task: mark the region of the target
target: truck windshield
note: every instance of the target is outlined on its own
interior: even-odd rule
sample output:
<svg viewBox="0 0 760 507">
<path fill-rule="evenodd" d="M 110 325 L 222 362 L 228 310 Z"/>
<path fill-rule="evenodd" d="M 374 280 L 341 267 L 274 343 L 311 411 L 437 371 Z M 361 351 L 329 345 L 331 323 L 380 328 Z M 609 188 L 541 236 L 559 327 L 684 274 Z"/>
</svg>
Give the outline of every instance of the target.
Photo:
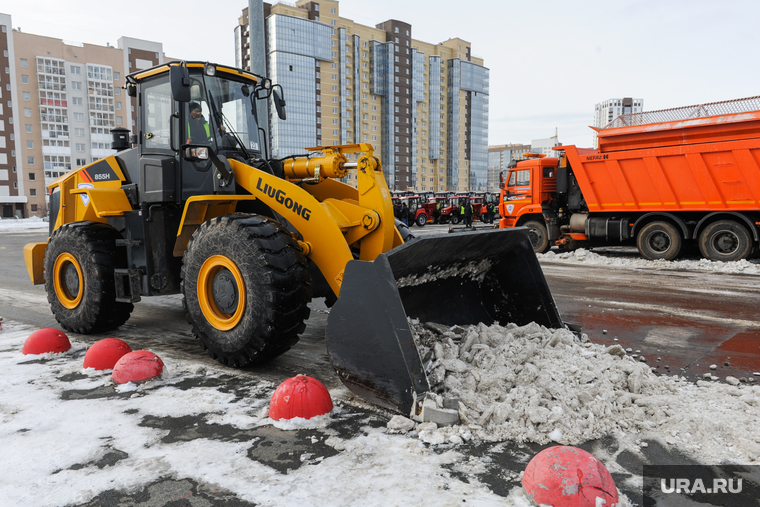
<svg viewBox="0 0 760 507">
<path fill-rule="evenodd" d="M 530 186 L 530 170 L 512 170 L 510 174 L 507 187 L 526 186 Z"/>
</svg>

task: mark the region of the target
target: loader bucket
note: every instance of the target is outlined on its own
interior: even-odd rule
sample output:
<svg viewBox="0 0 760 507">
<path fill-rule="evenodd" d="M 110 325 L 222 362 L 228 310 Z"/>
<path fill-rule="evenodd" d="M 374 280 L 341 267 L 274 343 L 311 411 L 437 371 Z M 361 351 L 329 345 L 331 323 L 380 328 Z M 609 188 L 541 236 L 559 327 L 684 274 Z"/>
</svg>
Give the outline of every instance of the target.
<svg viewBox="0 0 760 507">
<path fill-rule="evenodd" d="M 525 228 L 510 228 L 458 235 L 444 235 L 419 237 L 379 256 L 375 261 L 350 261 L 346 266 L 340 296 L 328 316 L 326 335 L 327 350 L 340 379 L 354 393 L 376 404 L 407 415 L 415 410 L 415 398 L 420 399 L 430 387 L 406 317 L 450 326 L 500 322 L 522 325 L 533 322 L 552 328 L 564 327 Z"/>
</svg>

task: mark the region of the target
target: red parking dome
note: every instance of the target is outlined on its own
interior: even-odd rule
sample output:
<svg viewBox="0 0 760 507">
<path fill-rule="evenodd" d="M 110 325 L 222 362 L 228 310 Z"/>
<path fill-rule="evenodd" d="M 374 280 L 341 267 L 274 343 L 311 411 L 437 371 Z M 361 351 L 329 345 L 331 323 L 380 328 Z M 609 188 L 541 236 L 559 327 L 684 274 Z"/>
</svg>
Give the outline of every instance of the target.
<svg viewBox="0 0 760 507">
<path fill-rule="evenodd" d="M 71 348 L 71 344 L 67 335 L 61 331 L 53 328 L 44 328 L 33 332 L 26 340 L 21 351 L 25 355 L 31 354 L 33 355 L 47 353 L 57 353 L 66 351 Z"/>
<path fill-rule="evenodd" d="M 591 454 L 579 448 L 567 446 L 553 446 L 542 451 L 532 458 L 525 470 L 522 481 L 525 490 L 537 504 L 559 507 L 595 507 L 600 504 L 609 507 L 617 507 L 619 499 L 616 487 L 612 478 L 606 467 Z M 596 499 L 601 499 L 599 504 Z"/>
<path fill-rule="evenodd" d="M 139 382 L 160 376 L 164 368 L 164 363 L 157 355 L 149 351 L 143 350 L 138 350 L 123 355 L 116 363 L 113 369 L 112 378 L 116 383 L 121 384 L 129 382 Z"/>
<path fill-rule="evenodd" d="M 287 419 L 298 417 L 306 419 L 329 413 L 333 408 L 333 403 L 327 389 L 320 381 L 305 375 L 298 375 L 281 383 L 272 395 L 269 412 L 269 417 L 274 420 Z"/>
<path fill-rule="evenodd" d="M 113 338 L 107 338 L 98 341 L 91 345 L 85 354 L 83 368 L 92 368 L 99 370 L 113 369 L 118 360 L 126 354 L 132 351 L 128 344 L 119 339 Z"/>
</svg>

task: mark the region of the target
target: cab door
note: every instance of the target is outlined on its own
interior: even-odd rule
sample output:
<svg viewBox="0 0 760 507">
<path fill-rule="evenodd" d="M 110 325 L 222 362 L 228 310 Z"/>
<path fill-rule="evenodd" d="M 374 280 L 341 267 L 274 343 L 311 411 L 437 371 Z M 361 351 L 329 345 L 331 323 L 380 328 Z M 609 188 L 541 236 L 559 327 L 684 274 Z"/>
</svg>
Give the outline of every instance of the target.
<svg viewBox="0 0 760 507">
<path fill-rule="evenodd" d="M 532 168 L 515 168 L 510 171 L 508 181 L 505 186 L 505 190 L 500 208 L 500 213 L 503 220 L 506 220 L 506 226 L 514 226 L 524 208 L 533 204 L 532 172 Z"/>
</svg>

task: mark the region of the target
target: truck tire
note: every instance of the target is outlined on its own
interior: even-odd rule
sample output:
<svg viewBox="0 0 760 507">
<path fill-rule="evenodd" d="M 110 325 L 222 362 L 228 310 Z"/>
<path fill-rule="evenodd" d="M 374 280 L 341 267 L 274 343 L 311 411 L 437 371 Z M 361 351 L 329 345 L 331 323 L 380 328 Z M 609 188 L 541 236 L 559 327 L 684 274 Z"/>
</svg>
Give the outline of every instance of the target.
<svg viewBox="0 0 760 507">
<path fill-rule="evenodd" d="M 188 320 L 198 341 L 213 359 L 232 367 L 263 363 L 285 352 L 297 342 L 310 312 L 307 304 L 311 298 L 311 278 L 308 272 L 307 261 L 296 241 L 288 231 L 277 222 L 266 217 L 252 214 L 235 213 L 210 220 L 201 225 L 191 238 L 183 258 L 182 279 L 182 291 Z"/>
<path fill-rule="evenodd" d="M 422 227 L 426 225 L 427 221 L 427 215 L 424 213 L 422 213 L 417 216 L 416 220 L 416 224 L 420 227 Z"/>
<path fill-rule="evenodd" d="M 715 261 L 729 262 L 747 258 L 751 255 L 753 247 L 752 239 L 749 232 L 743 225 L 731 220 L 721 220 L 708 225 L 704 228 L 699 237 L 699 245 L 700 251 L 705 258 Z"/>
<path fill-rule="evenodd" d="M 672 260 L 676 258 L 680 252 L 682 244 L 682 239 L 676 227 L 667 222 L 661 221 L 655 221 L 644 226 L 639 233 L 637 237 L 637 246 L 640 253 L 644 258 L 651 260 Z"/>
<path fill-rule="evenodd" d="M 460 216 L 458 215 L 451 215 L 450 218 L 451 224 L 454 225 L 458 225 L 460 222 Z"/>
<path fill-rule="evenodd" d="M 543 224 L 534 220 L 525 222 L 522 226 L 529 228 L 529 237 L 535 253 L 543 253 L 550 249 L 550 246 L 546 228 Z"/>
<path fill-rule="evenodd" d="M 126 254 L 123 248 L 116 249 L 116 240 L 122 237 L 113 227 L 102 223 L 86 221 L 65 224 L 54 231 L 48 243 L 45 255 L 45 287 L 52 312 L 56 319 L 65 330 L 82 334 L 98 333 L 116 329 L 127 321 L 134 307 L 132 303 L 117 303 L 114 270 L 117 266 L 127 267 Z"/>
</svg>

